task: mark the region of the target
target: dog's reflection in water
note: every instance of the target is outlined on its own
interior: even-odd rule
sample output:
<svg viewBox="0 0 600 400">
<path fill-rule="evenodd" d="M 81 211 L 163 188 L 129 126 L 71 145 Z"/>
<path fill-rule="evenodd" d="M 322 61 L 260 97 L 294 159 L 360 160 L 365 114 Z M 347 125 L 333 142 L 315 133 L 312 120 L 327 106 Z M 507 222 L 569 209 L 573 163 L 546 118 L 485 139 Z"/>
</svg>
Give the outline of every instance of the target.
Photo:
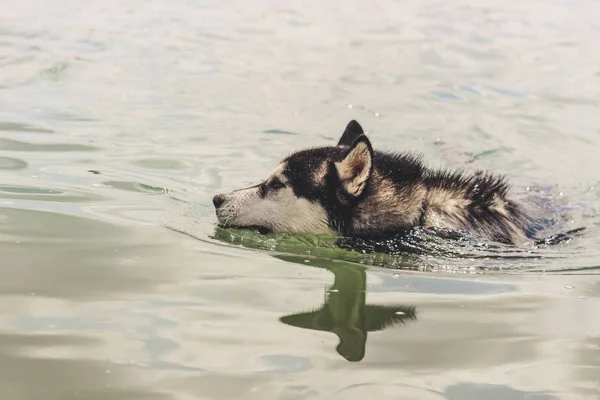
<svg viewBox="0 0 600 400">
<path fill-rule="evenodd" d="M 340 342 L 335 350 L 348 361 L 357 362 L 364 358 L 368 332 L 379 331 L 400 323 L 405 323 L 416 320 L 416 310 L 414 306 L 402 305 L 372 305 L 366 304 L 366 268 L 357 265 L 343 262 L 333 262 L 321 259 L 314 259 L 310 265 L 325 268 L 334 274 L 334 285 L 327 291 L 324 303 L 321 307 L 312 311 L 297 313 L 281 317 L 280 321 L 286 324 L 300 328 L 331 332 L 337 335 Z M 286 261 L 304 263 L 304 257 L 280 255 L 276 257 Z"/>
</svg>

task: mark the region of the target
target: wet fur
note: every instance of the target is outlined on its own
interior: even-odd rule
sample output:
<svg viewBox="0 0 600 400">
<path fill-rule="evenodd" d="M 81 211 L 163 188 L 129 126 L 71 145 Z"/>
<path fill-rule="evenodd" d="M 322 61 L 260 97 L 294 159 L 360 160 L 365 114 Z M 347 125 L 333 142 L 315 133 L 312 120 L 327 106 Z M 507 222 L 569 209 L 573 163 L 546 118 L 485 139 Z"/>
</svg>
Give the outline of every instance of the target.
<svg viewBox="0 0 600 400">
<path fill-rule="evenodd" d="M 222 226 L 260 227 L 270 231 L 285 231 L 295 233 L 336 233 L 349 237 L 384 237 L 417 227 L 428 229 L 447 229 L 465 232 L 475 237 L 510 244 L 522 243 L 528 239 L 526 234 L 530 219 L 519 205 L 508 199 L 508 185 L 504 178 L 481 172 L 471 174 L 427 169 L 419 157 L 408 153 L 394 153 L 374 151 L 358 123 L 351 120 L 337 146 L 312 148 L 294 153 L 281 162 L 273 174 L 260 185 L 234 192 L 215 196 L 218 220 Z"/>
</svg>

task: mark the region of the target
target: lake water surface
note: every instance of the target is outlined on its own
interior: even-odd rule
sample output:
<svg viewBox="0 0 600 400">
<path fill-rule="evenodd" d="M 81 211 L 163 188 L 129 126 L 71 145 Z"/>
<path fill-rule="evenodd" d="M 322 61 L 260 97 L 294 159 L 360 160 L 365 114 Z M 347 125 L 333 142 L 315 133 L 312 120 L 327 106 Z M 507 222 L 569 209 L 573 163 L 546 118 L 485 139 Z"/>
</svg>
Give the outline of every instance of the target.
<svg viewBox="0 0 600 400">
<path fill-rule="evenodd" d="M 0 399 L 471 399 L 600 399 L 600 3 L 592 0 L 503 2 L 491 1 L 249 1 L 86 1 L 0 0 Z M 540 248 L 458 249 L 458 254 L 381 256 L 338 249 L 323 238 L 272 236 L 216 229 L 212 195 L 258 182 L 287 154 L 302 147 L 334 144 L 351 118 L 361 121 L 376 148 L 419 151 L 430 165 L 491 169 L 512 179 L 514 198 L 526 200 L 533 193 L 547 205 L 548 235 L 585 226 L 585 231 L 562 244 Z"/>
</svg>

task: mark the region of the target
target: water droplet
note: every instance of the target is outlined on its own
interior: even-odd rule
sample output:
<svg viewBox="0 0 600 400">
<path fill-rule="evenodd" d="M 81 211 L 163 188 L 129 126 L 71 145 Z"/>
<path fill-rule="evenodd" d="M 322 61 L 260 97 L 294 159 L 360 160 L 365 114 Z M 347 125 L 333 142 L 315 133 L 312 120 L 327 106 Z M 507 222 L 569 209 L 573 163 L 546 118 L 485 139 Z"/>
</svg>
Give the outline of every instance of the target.
<svg viewBox="0 0 600 400">
<path fill-rule="evenodd" d="M 398 311 L 394 313 L 397 315 L 406 315 L 406 313 L 401 311 Z"/>
<path fill-rule="evenodd" d="M 574 289 L 574 286 L 572 285 L 565 285 L 564 288 L 567 289 Z"/>
<path fill-rule="evenodd" d="M 594 186 L 590 186 L 589 189 L 589 191 L 593 191 L 594 190 Z"/>
<path fill-rule="evenodd" d="M 352 103 L 351 105 L 350 103 L 348 106 L 349 109 L 352 109 L 353 107 Z"/>
<path fill-rule="evenodd" d="M 530 187 L 526 187 L 526 191 L 530 191 L 531 190 Z"/>
<path fill-rule="evenodd" d="M 400 276 L 400 274 L 396 273 L 395 272 L 392 276 L 394 277 L 392 278 L 399 278 Z"/>
<path fill-rule="evenodd" d="M 563 196 L 563 192 L 559 192 L 559 196 Z"/>
<path fill-rule="evenodd" d="M 374 117 L 379 117 L 380 114 L 377 112 L 376 111 L 374 115 L 376 116 Z"/>
</svg>

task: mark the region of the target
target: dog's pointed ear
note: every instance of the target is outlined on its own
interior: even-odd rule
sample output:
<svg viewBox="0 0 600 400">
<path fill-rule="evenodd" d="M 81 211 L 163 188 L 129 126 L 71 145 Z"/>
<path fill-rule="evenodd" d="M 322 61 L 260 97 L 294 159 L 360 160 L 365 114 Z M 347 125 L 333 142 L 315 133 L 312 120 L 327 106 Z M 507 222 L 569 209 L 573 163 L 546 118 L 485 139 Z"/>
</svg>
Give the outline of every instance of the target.
<svg viewBox="0 0 600 400">
<path fill-rule="evenodd" d="M 338 146 L 350 146 L 354 143 L 356 139 L 364 134 L 363 130 L 360 124 L 357 121 L 353 120 L 348 123 L 348 124 L 344 132 L 337 145 Z"/>
<path fill-rule="evenodd" d="M 334 163 L 337 171 L 340 181 L 345 192 L 350 196 L 356 198 L 362 195 L 371 176 L 373 168 L 373 150 L 370 142 L 365 135 L 360 135 L 353 143 L 342 161 Z"/>
</svg>

